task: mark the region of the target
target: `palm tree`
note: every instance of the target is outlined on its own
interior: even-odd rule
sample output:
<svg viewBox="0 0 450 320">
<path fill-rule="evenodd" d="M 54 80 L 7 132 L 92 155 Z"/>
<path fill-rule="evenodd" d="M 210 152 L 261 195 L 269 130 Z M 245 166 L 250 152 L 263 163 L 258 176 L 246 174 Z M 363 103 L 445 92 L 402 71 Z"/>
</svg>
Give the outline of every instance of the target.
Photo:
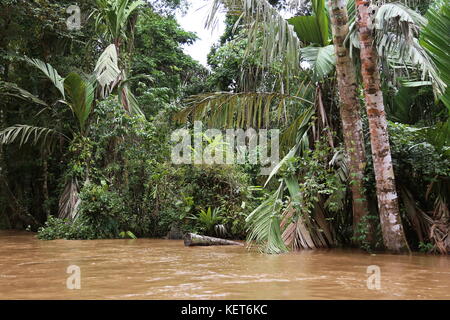
<svg viewBox="0 0 450 320">
<path fill-rule="evenodd" d="M 97 62 L 93 75 L 85 76 L 71 71 L 64 79 L 51 65 L 38 60 L 26 58 L 27 62 L 38 69 L 49 79 L 60 94 L 60 99 L 51 105 L 43 101 L 34 95 L 12 83 L 0 82 L 1 94 L 17 97 L 23 100 L 28 100 L 45 108 L 37 114 L 39 115 L 58 104 L 66 105 L 71 111 L 77 123 L 77 129 L 68 135 L 55 128 L 41 127 L 29 125 L 16 125 L 3 129 L 0 133 L 0 145 L 19 142 L 21 146 L 27 143 L 42 145 L 46 153 L 52 144 L 60 139 L 71 142 L 78 138 L 83 144 L 88 133 L 88 119 L 94 107 L 97 83 L 102 92 L 108 90 L 108 86 L 118 75 L 117 59 L 115 46 L 111 44 L 102 54 Z M 75 218 L 80 200 L 78 196 L 79 185 L 76 177 L 73 177 L 66 182 L 66 186 L 60 198 L 59 209 L 59 217 L 64 218 Z M 88 179 L 89 166 L 86 162 L 86 173 L 84 179 Z"/>
<path fill-rule="evenodd" d="M 97 7 L 91 15 L 95 15 L 95 20 L 97 29 L 102 31 L 104 36 L 112 43 L 115 45 L 118 55 L 123 45 L 130 45 L 130 38 L 133 34 L 132 30 L 136 21 L 134 15 L 139 7 L 145 4 L 145 2 L 141 0 L 96 0 Z"/>
<path fill-rule="evenodd" d="M 60 94 L 60 99 L 55 103 L 60 103 L 69 107 L 78 123 L 78 134 L 82 136 L 86 135 L 87 129 L 87 120 L 92 109 L 94 101 L 96 84 L 94 77 L 85 77 L 73 72 L 69 73 L 67 77 L 62 78 L 57 71 L 52 66 L 37 59 L 30 59 L 26 58 L 27 62 L 41 71 L 53 84 Z M 0 143 L 7 144 L 20 140 L 20 145 L 30 142 L 34 144 L 51 142 L 48 140 L 55 136 L 68 137 L 55 129 L 25 125 L 18 125 L 7 128 L 0 132 Z M 29 100 L 45 107 L 39 114 L 51 106 L 37 97 L 11 83 L 3 83 L 5 90 L 3 94 Z"/>
<path fill-rule="evenodd" d="M 361 69 L 367 111 L 369 122 L 372 152 L 376 184 L 378 204 L 384 244 L 388 250 L 395 252 L 409 252 L 409 248 L 404 233 L 400 215 L 391 154 L 387 126 L 387 121 L 384 107 L 380 76 L 378 65 L 378 55 L 374 46 L 373 25 L 370 1 L 366 0 L 357 0 L 359 37 L 360 41 Z"/>
<path fill-rule="evenodd" d="M 141 0 L 96 0 L 97 8 L 90 14 L 95 17 L 95 21 L 96 29 L 103 34 L 104 38 L 111 42 L 110 48 L 114 48 L 119 59 L 124 54 L 125 50 L 121 50 L 124 46 L 128 48 L 130 54 L 126 58 L 119 61 L 119 68 L 118 73 L 110 77 L 104 82 L 109 88 L 105 92 L 105 96 L 117 86 L 118 97 L 119 101 L 127 112 L 133 113 L 142 114 L 137 101 L 129 86 L 128 72 L 129 66 L 128 62 L 131 58 L 131 53 L 133 46 L 133 33 L 137 17 L 137 10 L 146 3 Z"/>
<path fill-rule="evenodd" d="M 362 129 L 362 122 L 360 114 L 360 107 L 357 90 L 358 86 L 357 83 L 355 66 L 349 54 L 349 51 L 344 42 L 349 33 L 349 29 L 347 7 L 347 1 L 343 0 L 329 0 L 329 10 L 333 35 L 333 42 L 335 49 L 337 79 L 341 104 L 340 105 L 340 113 L 343 129 L 343 134 L 349 166 L 352 177 L 351 185 L 353 204 L 353 227 L 354 239 L 359 239 L 358 227 L 363 221 L 368 222 L 365 218 L 369 213 L 368 205 L 364 191 L 364 184 L 363 180 L 365 175 L 366 158 L 364 146 L 364 139 Z M 368 234 L 368 240 L 370 243 L 372 235 Z"/>
</svg>

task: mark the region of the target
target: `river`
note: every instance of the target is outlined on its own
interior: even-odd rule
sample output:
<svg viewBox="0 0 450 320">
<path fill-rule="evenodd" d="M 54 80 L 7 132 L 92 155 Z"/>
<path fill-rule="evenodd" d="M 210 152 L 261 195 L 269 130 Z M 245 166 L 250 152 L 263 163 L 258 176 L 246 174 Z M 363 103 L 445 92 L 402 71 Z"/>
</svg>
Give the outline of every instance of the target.
<svg viewBox="0 0 450 320">
<path fill-rule="evenodd" d="M 244 299 L 450 299 L 450 260 L 449 256 L 369 254 L 356 251 L 335 249 L 331 250 L 304 251 L 279 255 L 264 255 L 239 246 L 185 247 L 181 241 L 150 239 L 70 241 L 63 240 L 43 241 L 36 239 L 35 234 L 26 232 L 0 231 L 0 299 Z M 73 275 L 66 272 L 69 266 L 79 266 L 80 289 L 67 289 L 67 279 Z M 367 273 L 370 265 L 369 271 L 379 268 L 379 288 L 376 281 L 369 281 L 372 289 L 368 288 L 368 278 L 374 279 L 377 274 Z"/>
</svg>

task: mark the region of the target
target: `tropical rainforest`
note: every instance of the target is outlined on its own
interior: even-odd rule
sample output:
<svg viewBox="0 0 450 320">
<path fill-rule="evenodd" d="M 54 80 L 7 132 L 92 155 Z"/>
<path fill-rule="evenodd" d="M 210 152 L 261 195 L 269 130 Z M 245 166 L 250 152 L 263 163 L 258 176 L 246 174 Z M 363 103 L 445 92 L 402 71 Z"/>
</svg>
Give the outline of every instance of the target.
<svg viewBox="0 0 450 320">
<path fill-rule="evenodd" d="M 30 230 L 43 240 L 175 237 L 190 232 L 222 238 L 244 240 L 267 254 L 307 249 L 353 247 L 369 251 L 450 253 L 450 4 L 448 0 L 327 0 L 204 0 L 209 9 L 204 28 L 213 28 L 222 13 L 226 16 L 224 33 L 208 53 L 208 66 L 203 66 L 182 50 L 199 39 L 197 35 L 180 27 L 175 14 L 188 10 L 189 2 L 182 0 L 0 0 L 0 228 Z M 260 165 L 250 162 L 230 164 L 174 164 L 171 159 L 172 145 L 171 134 L 178 129 L 192 130 L 196 120 L 214 129 L 279 129 L 280 161 L 268 175 L 260 175 Z M 219 149 L 223 142 L 204 137 Z"/>
</svg>

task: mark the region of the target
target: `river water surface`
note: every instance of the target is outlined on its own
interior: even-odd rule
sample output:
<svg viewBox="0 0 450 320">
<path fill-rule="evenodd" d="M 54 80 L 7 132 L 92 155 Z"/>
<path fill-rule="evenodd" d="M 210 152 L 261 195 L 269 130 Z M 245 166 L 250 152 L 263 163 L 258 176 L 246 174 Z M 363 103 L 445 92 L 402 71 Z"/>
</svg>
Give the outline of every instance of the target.
<svg viewBox="0 0 450 320">
<path fill-rule="evenodd" d="M 64 240 L 46 241 L 37 240 L 34 234 L 23 232 L 0 231 L 0 299 L 299 299 L 450 299 L 450 257 L 420 255 L 402 256 L 383 254 L 370 255 L 365 253 L 343 250 L 327 250 L 305 251 L 280 255 L 265 255 L 237 246 L 185 247 L 182 241 L 148 239 L 71 241 Z M 66 283 L 68 277 L 67 268 L 72 265 L 79 266 L 81 273 L 81 288 L 77 290 L 68 290 Z M 368 275 L 367 268 L 371 265 L 379 266 L 381 273 L 380 290 L 369 290 L 367 284 Z"/>
</svg>

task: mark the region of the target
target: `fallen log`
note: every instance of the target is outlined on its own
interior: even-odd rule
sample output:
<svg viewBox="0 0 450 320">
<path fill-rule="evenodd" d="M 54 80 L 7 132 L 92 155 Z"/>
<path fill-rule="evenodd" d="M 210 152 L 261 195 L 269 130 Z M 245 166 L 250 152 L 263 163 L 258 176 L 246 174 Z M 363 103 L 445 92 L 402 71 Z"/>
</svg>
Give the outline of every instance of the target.
<svg viewBox="0 0 450 320">
<path fill-rule="evenodd" d="M 184 241 L 185 246 L 203 246 L 224 245 L 244 245 L 241 243 L 229 240 L 218 238 L 206 236 L 203 236 L 191 233 L 187 233 L 185 236 Z"/>
</svg>

